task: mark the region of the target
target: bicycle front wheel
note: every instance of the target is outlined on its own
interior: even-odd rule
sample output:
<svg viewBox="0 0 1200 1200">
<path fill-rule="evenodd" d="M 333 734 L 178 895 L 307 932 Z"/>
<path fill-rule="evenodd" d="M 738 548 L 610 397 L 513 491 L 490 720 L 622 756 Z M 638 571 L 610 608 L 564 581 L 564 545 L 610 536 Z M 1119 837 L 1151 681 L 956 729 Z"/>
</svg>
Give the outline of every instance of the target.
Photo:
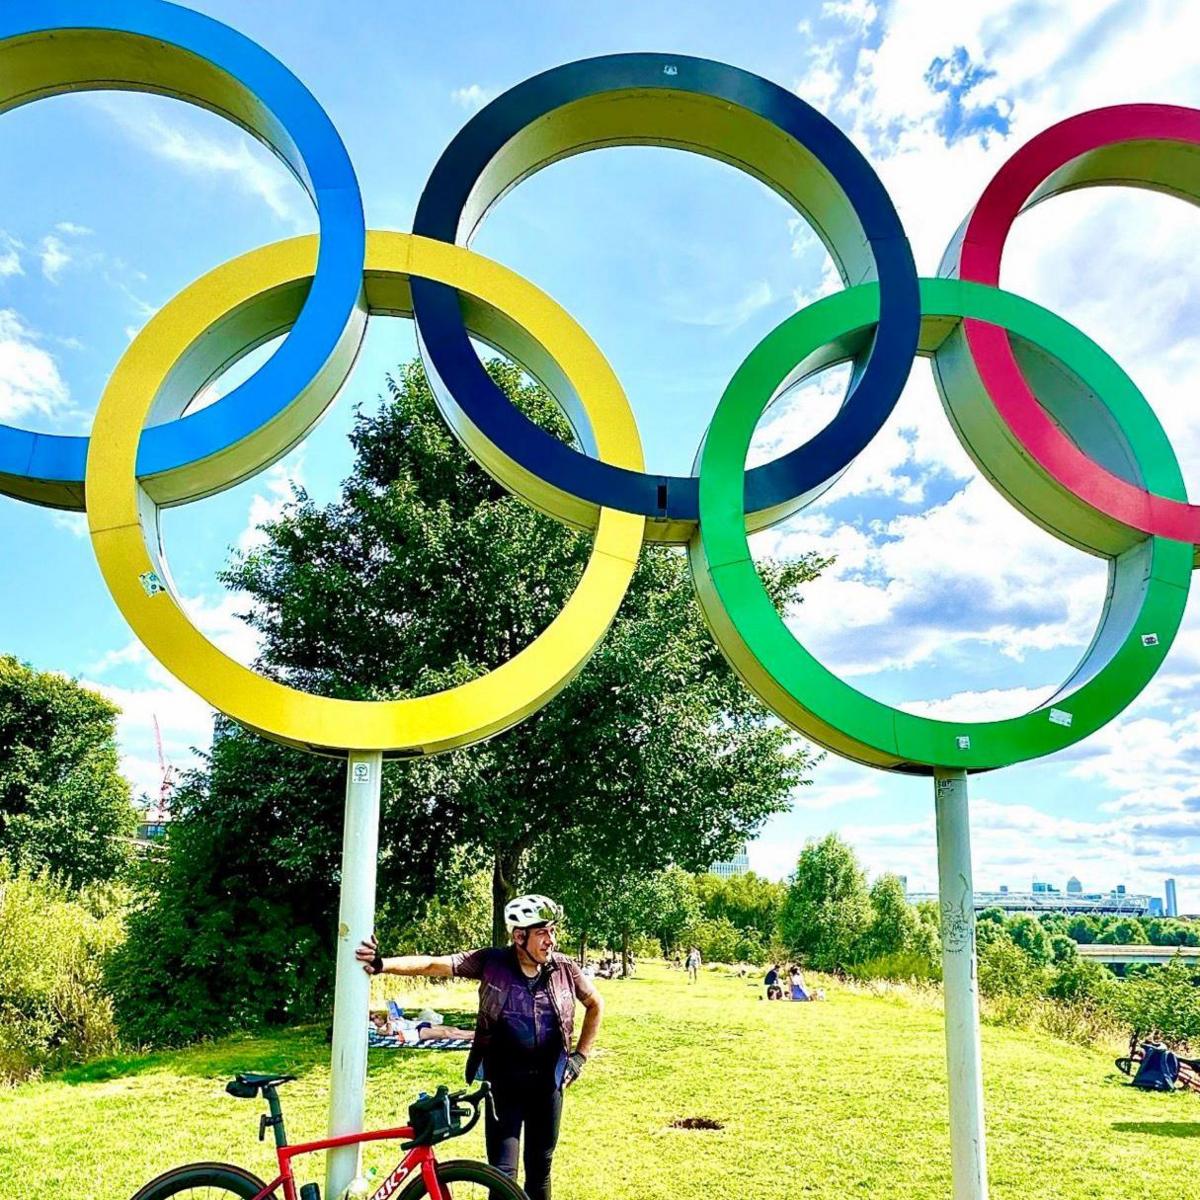
<svg viewBox="0 0 1200 1200">
<path fill-rule="evenodd" d="M 266 1188 L 266 1183 L 244 1169 L 231 1164 L 205 1162 L 189 1164 L 169 1170 L 148 1183 L 133 1196 L 131 1200 L 169 1200 L 176 1197 L 186 1200 L 218 1200 L 222 1197 L 234 1197 L 238 1200 L 253 1200 Z M 277 1193 L 271 1193 L 263 1200 L 277 1200 Z"/>
<path fill-rule="evenodd" d="M 447 1200 L 528 1200 L 526 1193 L 516 1182 L 489 1165 L 469 1160 L 456 1160 L 438 1164 L 436 1169 L 437 1177 Z M 419 1174 L 399 1195 L 398 1200 L 417 1200 L 428 1195 L 423 1176 Z"/>
</svg>

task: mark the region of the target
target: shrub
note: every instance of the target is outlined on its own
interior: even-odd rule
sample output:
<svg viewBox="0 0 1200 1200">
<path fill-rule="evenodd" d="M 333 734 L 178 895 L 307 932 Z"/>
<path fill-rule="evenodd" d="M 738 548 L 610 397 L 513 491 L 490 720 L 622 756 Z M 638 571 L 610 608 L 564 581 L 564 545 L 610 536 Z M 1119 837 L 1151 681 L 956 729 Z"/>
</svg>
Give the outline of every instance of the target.
<svg viewBox="0 0 1200 1200">
<path fill-rule="evenodd" d="M 1016 944 L 1006 931 L 986 923 L 982 929 L 996 929 L 995 933 L 979 938 L 978 951 L 978 975 L 980 991 L 985 996 L 1029 997 L 1039 995 L 1044 991 L 1046 974 L 1021 947 Z"/>
<path fill-rule="evenodd" d="M 878 979 L 894 982 L 907 982 L 921 984 L 937 982 L 941 979 L 941 966 L 927 955 L 913 951 L 901 951 L 876 957 L 848 968 L 848 973 L 852 978 L 865 982 Z"/>
<path fill-rule="evenodd" d="M 1093 960 L 1080 958 L 1077 954 L 1059 963 L 1047 987 L 1047 995 L 1052 999 L 1069 1002 L 1086 1001 L 1101 1003 L 1109 1000 L 1119 984 L 1107 969 Z"/>
<path fill-rule="evenodd" d="M 741 952 L 746 941 L 744 934 L 726 916 L 715 919 L 702 919 L 689 926 L 684 938 L 684 944 L 698 947 L 705 962 L 715 962 L 734 963 L 742 960 Z"/>
<path fill-rule="evenodd" d="M 1137 977 L 1127 979 L 1116 992 L 1113 1007 L 1139 1038 L 1147 1037 L 1164 1042 L 1173 1047 L 1185 1047 L 1191 1044 L 1200 1045 L 1200 991 L 1195 982 L 1195 968 L 1179 957 L 1165 966 L 1150 970 Z"/>
<path fill-rule="evenodd" d="M 1050 938 L 1053 963 L 1059 964 L 1078 959 L 1078 951 L 1076 943 L 1067 935 L 1055 932 Z"/>
<path fill-rule="evenodd" d="M 47 875 L 16 872 L 0 860 L 0 1082 L 18 1082 L 43 1070 L 80 1062 L 117 1048 L 112 1002 L 103 985 L 104 962 L 123 939 L 124 891 L 109 885 L 93 885 L 74 895 Z"/>
<path fill-rule="evenodd" d="M 1050 936 L 1042 924 L 1034 917 L 1027 915 L 1017 915 L 1007 922 L 1005 927 L 1013 942 L 1028 955 L 1034 964 L 1040 967 L 1048 963 L 1052 956 L 1052 945 Z"/>
</svg>

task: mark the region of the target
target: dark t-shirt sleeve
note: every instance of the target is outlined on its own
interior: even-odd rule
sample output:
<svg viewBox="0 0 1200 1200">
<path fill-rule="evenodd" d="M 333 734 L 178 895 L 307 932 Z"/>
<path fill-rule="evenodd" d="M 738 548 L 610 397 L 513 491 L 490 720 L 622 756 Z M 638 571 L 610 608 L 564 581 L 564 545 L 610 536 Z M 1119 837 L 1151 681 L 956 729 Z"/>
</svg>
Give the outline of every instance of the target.
<svg viewBox="0 0 1200 1200">
<path fill-rule="evenodd" d="M 451 957 L 452 975 L 456 978 L 478 980 L 482 978 L 486 964 L 495 951 L 491 948 L 483 948 L 470 951 L 457 953 Z"/>
</svg>

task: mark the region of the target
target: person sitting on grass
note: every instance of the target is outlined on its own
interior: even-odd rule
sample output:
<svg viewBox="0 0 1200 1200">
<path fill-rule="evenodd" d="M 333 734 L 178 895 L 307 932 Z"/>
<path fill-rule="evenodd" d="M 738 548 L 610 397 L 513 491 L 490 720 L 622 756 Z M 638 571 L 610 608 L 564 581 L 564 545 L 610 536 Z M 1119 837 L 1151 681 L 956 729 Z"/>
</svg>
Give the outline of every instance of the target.
<svg viewBox="0 0 1200 1200">
<path fill-rule="evenodd" d="M 805 985 L 805 981 L 798 965 L 792 965 L 789 978 L 790 986 L 790 997 L 792 1001 L 808 1002 L 811 997 Z"/>
<path fill-rule="evenodd" d="M 386 1009 L 373 1009 L 370 1014 L 372 1030 L 381 1036 L 397 1038 L 404 1044 L 444 1039 L 452 1039 L 474 1041 L 474 1030 L 421 1021 L 411 1021 L 401 1017 L 390 1017 Z"/>
<path fill-rule="evenodd" d="M 804 1002 L 817 1001 L 824 1001 L 826 998 L 824 989 L 810 990 L 807 986 L 799 966 L 791 965 L 789 978 L 791 1000 Z"/>
<path fill-rule="evenodd" d="M 781 1000 L 783 996 L 782 988 L 780 984 L 779 965 L 774 963 L 769 968 L 764 978 L 767 1000 Z"/>
</svg>

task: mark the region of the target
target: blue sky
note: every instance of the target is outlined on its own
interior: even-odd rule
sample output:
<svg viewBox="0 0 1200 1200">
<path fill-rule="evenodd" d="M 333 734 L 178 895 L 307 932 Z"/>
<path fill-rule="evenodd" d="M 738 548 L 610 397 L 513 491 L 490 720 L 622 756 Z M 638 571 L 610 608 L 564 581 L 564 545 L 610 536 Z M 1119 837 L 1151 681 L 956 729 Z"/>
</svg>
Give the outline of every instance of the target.
<svg viewBox="0 0 1200 1200">
<path fill-rule="evenodd" d="M 1088 107 L 1134 100 L 1200 105 L 1183 4 L 1046 5 L 1034 3 L 763 3 L 735 16 L 726 4 L 632 4 L 557 6 L 474 2 L 409 9 L 399 5 L 340 5 L 262 0 L 193 5 L 259 41 L 306 81 L 342 133 L 358 174 L 371 226 L 407 229 L 423 182 L 445 143 L 480 104 L 534 72 L 574 58 L 621 50 L 662 50 L 721 58 L 788 86 L 835 119 L 867 154 L 893 195 L 923 273 L 933 274 L 946 242 L 1004 158 L 1050 123 Z M 306 196 L 270 154 L 216 117 L 158 97 L 105 93 L 56 98 L 4 114 L 0 133 L 0 419 L 31 428 L 85 432 L 107 374 L 147 317 L 196 276 L 235 254 L 315 225 Z M 1088 643 L 1104 596 L 1104 564 L 1057 543 L 1008 507 L 975 472 L 945 420 L 925 366 L 920 362 L 892 420 L 838 485 L 811 509 L 755 539 L 756 552 L 836 552 L 839 561 L 813 589 L 792 623 L 821 659 L 878 698 L 956 717 L 1015 713 L 1053 692 Z M 686 472 L 717 397 L 740 360 L 782 317 L 838 284 L 824 249 L 780 199 L 731 168 L 674 151 L 603 150 L 558 164 L 517 187 L 489 217 L 474 247 L 525 274 L 566 305 L 615 365 L 637 411 L 652 468 Z M 1068 754 L 975 779 L 972 788 L 977 883 L 1026 887 L 1033 876 L 1160 892 L 1163 877 L 1176 875 L 1184 909 L 1200 910 L 1200 705 L 1200 603 L 1195 602 L 1158 680 L 1119 721 Z M 1108 190 L 1063 196 L 1023 216 L 1008 245 L 1003 283 L 1071 318 L 1119 360 L 1148 395 L 1175 442 L 1193 500 L 1200 494 L 1200 416 L 1191 394 L 1200 378 L 1200 227 L 1193 209 L 1163 196 Z M 0 499 L 6 586 L 0 594 L 0 646 L 38 666 L 79 676 L 120 702 L 124 767 L 139 790 L 156 784 L 152 715 L 177 766 L 208 741 L 209 711 L 136 647 L 101 583 L 81 519 Z M 306 443 L 254 481 L 165 516 L 172 570 L 196 621 L 244 662 L 255 643 L 215 578 L 231 546 L 247 546 L 297 478 L 318 498 L 331 498 L 350 463 L 345 436 L 354 402 L 373 403 L 385 370 L 416 352 L 407 322 L 378 320 L 345 394 Z M 930 782 L 889 776 L 828 757 L 786 814 L 749 849 L 755 867 L 781 876 L 807 838 L 837 828 L 854 843 L 871 872 L 898 870 L 919 890 L 935 885 Z M 758 458 L 801 441 L 832 415 L 845 375 L 837 370 L 774 408 L 760 427 Z"/>
</svg>

